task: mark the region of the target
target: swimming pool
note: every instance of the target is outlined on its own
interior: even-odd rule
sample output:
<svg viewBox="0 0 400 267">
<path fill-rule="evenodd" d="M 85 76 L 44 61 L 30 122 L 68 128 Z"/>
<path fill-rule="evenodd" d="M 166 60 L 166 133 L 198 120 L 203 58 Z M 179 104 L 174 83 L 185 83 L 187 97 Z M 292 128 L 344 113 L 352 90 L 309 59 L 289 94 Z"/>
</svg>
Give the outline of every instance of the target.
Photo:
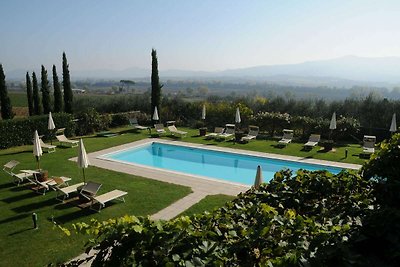
<svg viewBox="0 0 400 267">
<path fill-rule="evenodd" d="M 327 170 L 333 173 L 338 173 L 343 169 L 336 167 L 282 160 L 220 151 L 154 142 L 104 155 L 99 158 L 130 164 L 140 165 L 188 174 L 226 181 L 236 183 L 248 185 L 253 185 L 257 166 L 261 165 L 265 182 L 273 178 L 274 173 L 283 169 L 292 169 L 295 173 L 298 169 L 315 170 Z"/>
</svg>

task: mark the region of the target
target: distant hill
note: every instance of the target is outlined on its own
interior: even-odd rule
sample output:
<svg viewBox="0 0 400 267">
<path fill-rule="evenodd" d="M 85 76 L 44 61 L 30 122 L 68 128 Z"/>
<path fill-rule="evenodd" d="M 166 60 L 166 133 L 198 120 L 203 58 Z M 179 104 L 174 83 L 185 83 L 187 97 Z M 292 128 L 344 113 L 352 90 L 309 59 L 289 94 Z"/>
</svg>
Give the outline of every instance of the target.
<svg viewBox="0 0 400 267">
<path fill-rule="evenodd" d="M 362 85 L 389 87 L 400 85 L 400 57 L 391 57 L 369 58 L 353 56 L 346 56 L 340 58 L 307 62 L 295 64 L 257 66 L 253 67 L 210 72 L 206 71 L 164 70 L 160 70 L 160 79 L 166 79 L 223 80 L 238 81 L 264 81 L 282 84 L 309 86 L 321 86 L 348 87 Z M 75 71 L 73 68 L 70 70 L 72 79 L 135 79 L 143 78 L 148 79 L 151 74 L 150 69 L 132 68 L 119 71 L 103 69 L 83 71 Z M 26 70 L 15 70 L 6 73 L 8 79 L 24 79 Z"/>
</svg>

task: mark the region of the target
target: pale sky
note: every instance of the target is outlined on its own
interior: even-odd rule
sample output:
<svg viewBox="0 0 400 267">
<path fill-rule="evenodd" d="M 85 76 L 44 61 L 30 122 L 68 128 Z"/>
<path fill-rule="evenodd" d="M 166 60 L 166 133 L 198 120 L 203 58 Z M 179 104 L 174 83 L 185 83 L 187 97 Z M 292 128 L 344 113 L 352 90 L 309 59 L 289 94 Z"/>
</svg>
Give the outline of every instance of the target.
<svg viewBox="0 0 400 267">
<path fill-rule="evenodd" d="M 62 51 L 65 51 L 71 68 L 75 70 L 105 69 L 122 70 L 130 67 L 151 68 L 151 48 L 157 49 L 160 70 L 174 69 L 211 71 L 264 65 L 287 64 L 352 55 L 369 57 L 400 56 L 400 1 L 339 0 L 319 1 L 295 0 L 275 1 L 259 0 L 244 1 L 228 0 L 162 0 L 154 1 L 116 0 L 0 0 L 0 62 L 6 70 L 39 68 L 43 63 L 49 70 L 53 64 L 61 66 Z"/>
</svg>

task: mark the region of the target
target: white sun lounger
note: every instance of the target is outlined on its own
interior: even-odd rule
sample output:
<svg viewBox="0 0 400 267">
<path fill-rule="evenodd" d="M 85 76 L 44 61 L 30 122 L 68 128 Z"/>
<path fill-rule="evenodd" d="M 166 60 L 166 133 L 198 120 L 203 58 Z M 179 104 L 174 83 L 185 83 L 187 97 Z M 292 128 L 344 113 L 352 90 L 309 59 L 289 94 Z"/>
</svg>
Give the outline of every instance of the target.
<svg viewBox="0 0 400 267">
<path fill-rule="evenodd" d="M 138 124 L 138 122 L 137 118 L 130 118 L 129 120 L 130 124 L 133 128 L 135 130 L 144 130 L 148 129 L 148 127 L 142 126 Z"/>
<path fill-rule="evenodd" d="M 254 139 L 258 136 L 259 132 L 259 127 L 257 126 L 249 126 L 249 132 L 245 137 L 244 135 L 241 139 L 241 141 L 245 142 L 249 142 L 250 140 Z"/>
<path fill-rule="evenodd" d="M 283 135 L 282 139 L 278 141 L 278 146 L 285 146 L 292 142 L 293 136 L 293 130 L 284 129 L 283 131 Z"/>
<path fill-rule="evenodd" d="M 55 136 L 60 143 L 60 145 L 65 146 L 71 147 L 75 147 L 79 145 L 78 144 L 79 142 L 75 140 L 71 140 L 67 138 L 64 134 L 60 135 Z"/>
<path fill-rule="evenodd" d="M 30 174 L 23 172 L 17 174 L 13 172 L 14 168 L 21 162 L 19 162 L 15 160 L 12 160 L 8 162 L 3 166 L 3 170 L 8 174 L 12 176 L 13 180 L 14 183 L 18 185 L 25 180 L 28 180 L 28 178 L 32 177 L 32 174 Z"/>
<path fill-rule="evenodd" d="M 99 212 L 100 212 L 101 208 L 104 208 L 106 203 L 108 202 L 116 199 L 125 202 L 124 196 L 128 194 L 127 192 L 119 190 L 114 190 L 106 193 L 92 198 L 92 202 L 90 208 Z M 99 203 L 99 209 L 97 210 L 92 208 L 95 203 Z"/>
<path fill-rule="evenodd" d="M 185 137 L 187 133 L 188 132 L 178 130 L 175 125 L 170 125 L 169 127 L 168 125 L 168 130 L 169 130 L 171 134 L 175 136 L 175 135 L 179 135 L 181 137 Z"/>
<path fill-rule="evenodd" d="M 56 146 L 55 145 L 51 145 L 44 143 L 42 139 L 39 138 L 40 145 L 44 152 L 45 151 L 49 153 L 51 153 L 56 151 L 56 148 L 55 150 Z"/>
<path fill-rule="evenodd" d="M 224 129 L 223 127 L 215 127 L 215 128 L 213 133 L 206 134 L 205 137 L 207 139 L 212 139 L 218 136 L 218 135 L 223 133 Z"/>
<path fill-rule="evenodd" d="M 363 154 L 373 154 L 375 152 L 375 148 L 376 136 L 372 136 L 364 135 L 363 140 Z"/>
<path fill-rule="evenodd" d="M 234 138 L 235 130 L 235 125 L 233 124 L 226 124 L 226 128 L 224 133 L 220 134 L 219 134 L 214 138 L 218 140 L 224 139 L 225 140 L 230 140 Z"/>
<path fill-rule="evenodd" d="M 317 145 L 320 140 L 320 135 L 318 134 L 311 134 L 309 139 L 307 143 L 304 144 L 304 148 L 308 149 L 312 149 L 313 147 Z"/>
<path fill-rule="evenodd" d="M 156 131 L 159 135 L 164 134 L 166 134 L 166 132 L 164 128 L 164 125 L 162 124 L 155 124 L 154 126 L 156 130 Z"/>
<path fill-rule="evenodd" d="M 57 193 L 56 199 L 58 200 L 65 201 L 66 198 L 69 198 L 70 194 L 76 192 L 76 193 L 79 191 L 77 191 L 79 187 L 84 186 L 84 182 L 80 183 L 65 187 L 53 187 L 56 189 Z M 58 197 L 62 196 L 63 198 L 61 199 Z"/>
</svg>

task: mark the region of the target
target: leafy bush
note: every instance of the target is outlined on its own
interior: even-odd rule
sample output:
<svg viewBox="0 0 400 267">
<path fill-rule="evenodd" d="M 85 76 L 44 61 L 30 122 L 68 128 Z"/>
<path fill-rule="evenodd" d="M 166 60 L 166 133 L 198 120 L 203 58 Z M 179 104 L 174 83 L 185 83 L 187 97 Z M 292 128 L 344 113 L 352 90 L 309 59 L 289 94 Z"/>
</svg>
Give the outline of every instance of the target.
<svg viewBox="0 0 400 267">
<path fill-rule="evenodd" d="M 108 129 L 109 125 L 110 125 L 111 119 L 110 115 L 101 115 L 93 108 L 89 108 L 84 112 L 80 113 L 77 117 L 78 121 L 77 122 L 77 127 L 76 131 L 77 135 L 85 135 L 94 133 L 95 131 L 99 131 Z"/>
<path fill-rule="evenodd" d="M 258 190 L 253 188 L 214 212 L 162 222 L 131 216 L 100 222 L 92 220 L 90 224 L 81 223 L 74 226 L 79 232 L 98 236 L 90 243 L 98 252 L 92 266 L 225 266 L 252 266 L 256 265 L 271 266 L 343 266 L 355 260 L 359 255 L 350 250 L 348 241 L 360 230 L 363 219 L 373 204 L 370 194 L 371 189 L 370 182 L 364 180 L 356 173 L 344 171 L 337 175 L 322 171 L 313 172 L 299 171 L 294 177 L 290 171 L 277 172 L 271 183 L 262 185 Z"/>
<path fill-rule="evenodd" d="M 54 138 L 53 134 L 47 129 L 48 125 L 48 115 L 43 115 L 41 116 L 33 116 L 26 118 L 19 118 L 11 120 L 4 120 L 0 121 L 0 148 L 6 149 L 10 147 L 23 145 L 32 144 L 33 134 L 34 130 L 38 130 L 39 135 L 44 135 L 43 140 Z M 62 113 L 56 113 L 52 115 L 53 119 L 57 128 L 65 128 L 65 134 L 70 137 L 75 131 L 75 123 L 73 122 L 73 118 L 70 114 Z"/>
</svg>

